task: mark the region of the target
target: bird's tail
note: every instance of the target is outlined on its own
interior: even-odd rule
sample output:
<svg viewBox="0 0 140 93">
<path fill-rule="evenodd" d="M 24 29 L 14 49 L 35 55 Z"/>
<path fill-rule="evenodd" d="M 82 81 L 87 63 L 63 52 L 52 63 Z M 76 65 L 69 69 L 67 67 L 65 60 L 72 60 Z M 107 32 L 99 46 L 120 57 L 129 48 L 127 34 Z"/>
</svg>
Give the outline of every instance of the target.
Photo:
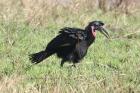
<svg viewBox="0 0 140 93">
<path fill-rule="evenodd" d="M 48 57 L 48 55 L 46 51 L 43 51 L 29 55 L 30 56 L 29 60 L 30 58 L 31 62 L 36 64 L 39 63 Z"/>
</svg>

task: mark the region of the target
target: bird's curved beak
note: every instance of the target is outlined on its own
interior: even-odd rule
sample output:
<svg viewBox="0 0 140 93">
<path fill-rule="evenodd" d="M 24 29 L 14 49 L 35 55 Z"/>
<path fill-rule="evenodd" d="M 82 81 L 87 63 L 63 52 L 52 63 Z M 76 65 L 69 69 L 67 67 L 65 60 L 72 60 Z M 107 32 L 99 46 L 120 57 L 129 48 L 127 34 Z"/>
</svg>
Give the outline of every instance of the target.
<svg viewBox="0 0 140 93">
<path fill-rule="evenodd" d="M 103 27 L 99 27 L 99 29 L 98 29 L 102 34 L 108 38 L 110 38 L 110 37 L 108 33 Z"/>
</svg>

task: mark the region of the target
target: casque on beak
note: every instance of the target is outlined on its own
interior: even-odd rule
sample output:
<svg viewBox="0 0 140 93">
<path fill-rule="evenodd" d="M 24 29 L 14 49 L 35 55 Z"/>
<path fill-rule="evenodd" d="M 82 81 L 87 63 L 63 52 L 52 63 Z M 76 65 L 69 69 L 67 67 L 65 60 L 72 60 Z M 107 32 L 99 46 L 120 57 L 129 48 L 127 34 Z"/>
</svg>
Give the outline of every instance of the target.
<svg viewBox="0 0 140 93">
<path fill-rule="evenodd" d="M 98 29 L 102 34 L 108 38 L 110 38 L 110 37 L 108 33 L 103 27 L 99 27 L 99 29 Z"/>
</svg>

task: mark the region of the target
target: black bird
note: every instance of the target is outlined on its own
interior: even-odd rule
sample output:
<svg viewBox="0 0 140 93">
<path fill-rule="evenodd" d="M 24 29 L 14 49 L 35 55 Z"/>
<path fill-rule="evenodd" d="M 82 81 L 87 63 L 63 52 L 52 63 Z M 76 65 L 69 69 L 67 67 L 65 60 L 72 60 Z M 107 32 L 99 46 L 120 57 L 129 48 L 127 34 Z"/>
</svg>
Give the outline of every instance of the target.
<svg viewBox="0 0 140 93">
<path fill-rule="evenodd" d="M 100 31 L 103 34 L 108 38 L 109 38 L 109 34 L 108 33 L 103 27 L 104 23 L 101 21 L 93 21 L 89 23 L 88 26 L 85 27 L 85 29 L 73 28 L 66 27 L 61 29 L 59 32 L 59 35 L 55 37 L 52 41 L 49 42 L 45 50 L 41 51 L 37 53 L 33 54 L 30 55 L 30 59 L 32 63 L 39 63 L 48 57 L 54 54 L 57 54 L 58 57 L 62 59 L 61 63 L 61 67 L 67 61 L 69 61 L 73 63 L 73 65 L 74 67 L 76 62 L 77 64 L 87 53 L 87 51 L 90 45 L 95 41 L 96 35 L 96 30 Z"/>
</svg>

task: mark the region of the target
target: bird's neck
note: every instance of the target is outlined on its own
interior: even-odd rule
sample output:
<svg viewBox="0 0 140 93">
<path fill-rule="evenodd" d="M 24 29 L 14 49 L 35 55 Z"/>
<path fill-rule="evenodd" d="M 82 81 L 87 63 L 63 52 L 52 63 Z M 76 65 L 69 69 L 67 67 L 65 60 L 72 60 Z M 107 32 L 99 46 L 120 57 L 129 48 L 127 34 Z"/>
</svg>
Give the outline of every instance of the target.
<svg viewBox="0 0 140 93">
<path fill-rule="evenodd" d="M 93 33 L 92 31 L 87 31 L 87 37 L 86 42 L 87 40 L 87 45 L 90 46 L 95 40 L 96 36 L 96 32 Z"/>
</svg>

